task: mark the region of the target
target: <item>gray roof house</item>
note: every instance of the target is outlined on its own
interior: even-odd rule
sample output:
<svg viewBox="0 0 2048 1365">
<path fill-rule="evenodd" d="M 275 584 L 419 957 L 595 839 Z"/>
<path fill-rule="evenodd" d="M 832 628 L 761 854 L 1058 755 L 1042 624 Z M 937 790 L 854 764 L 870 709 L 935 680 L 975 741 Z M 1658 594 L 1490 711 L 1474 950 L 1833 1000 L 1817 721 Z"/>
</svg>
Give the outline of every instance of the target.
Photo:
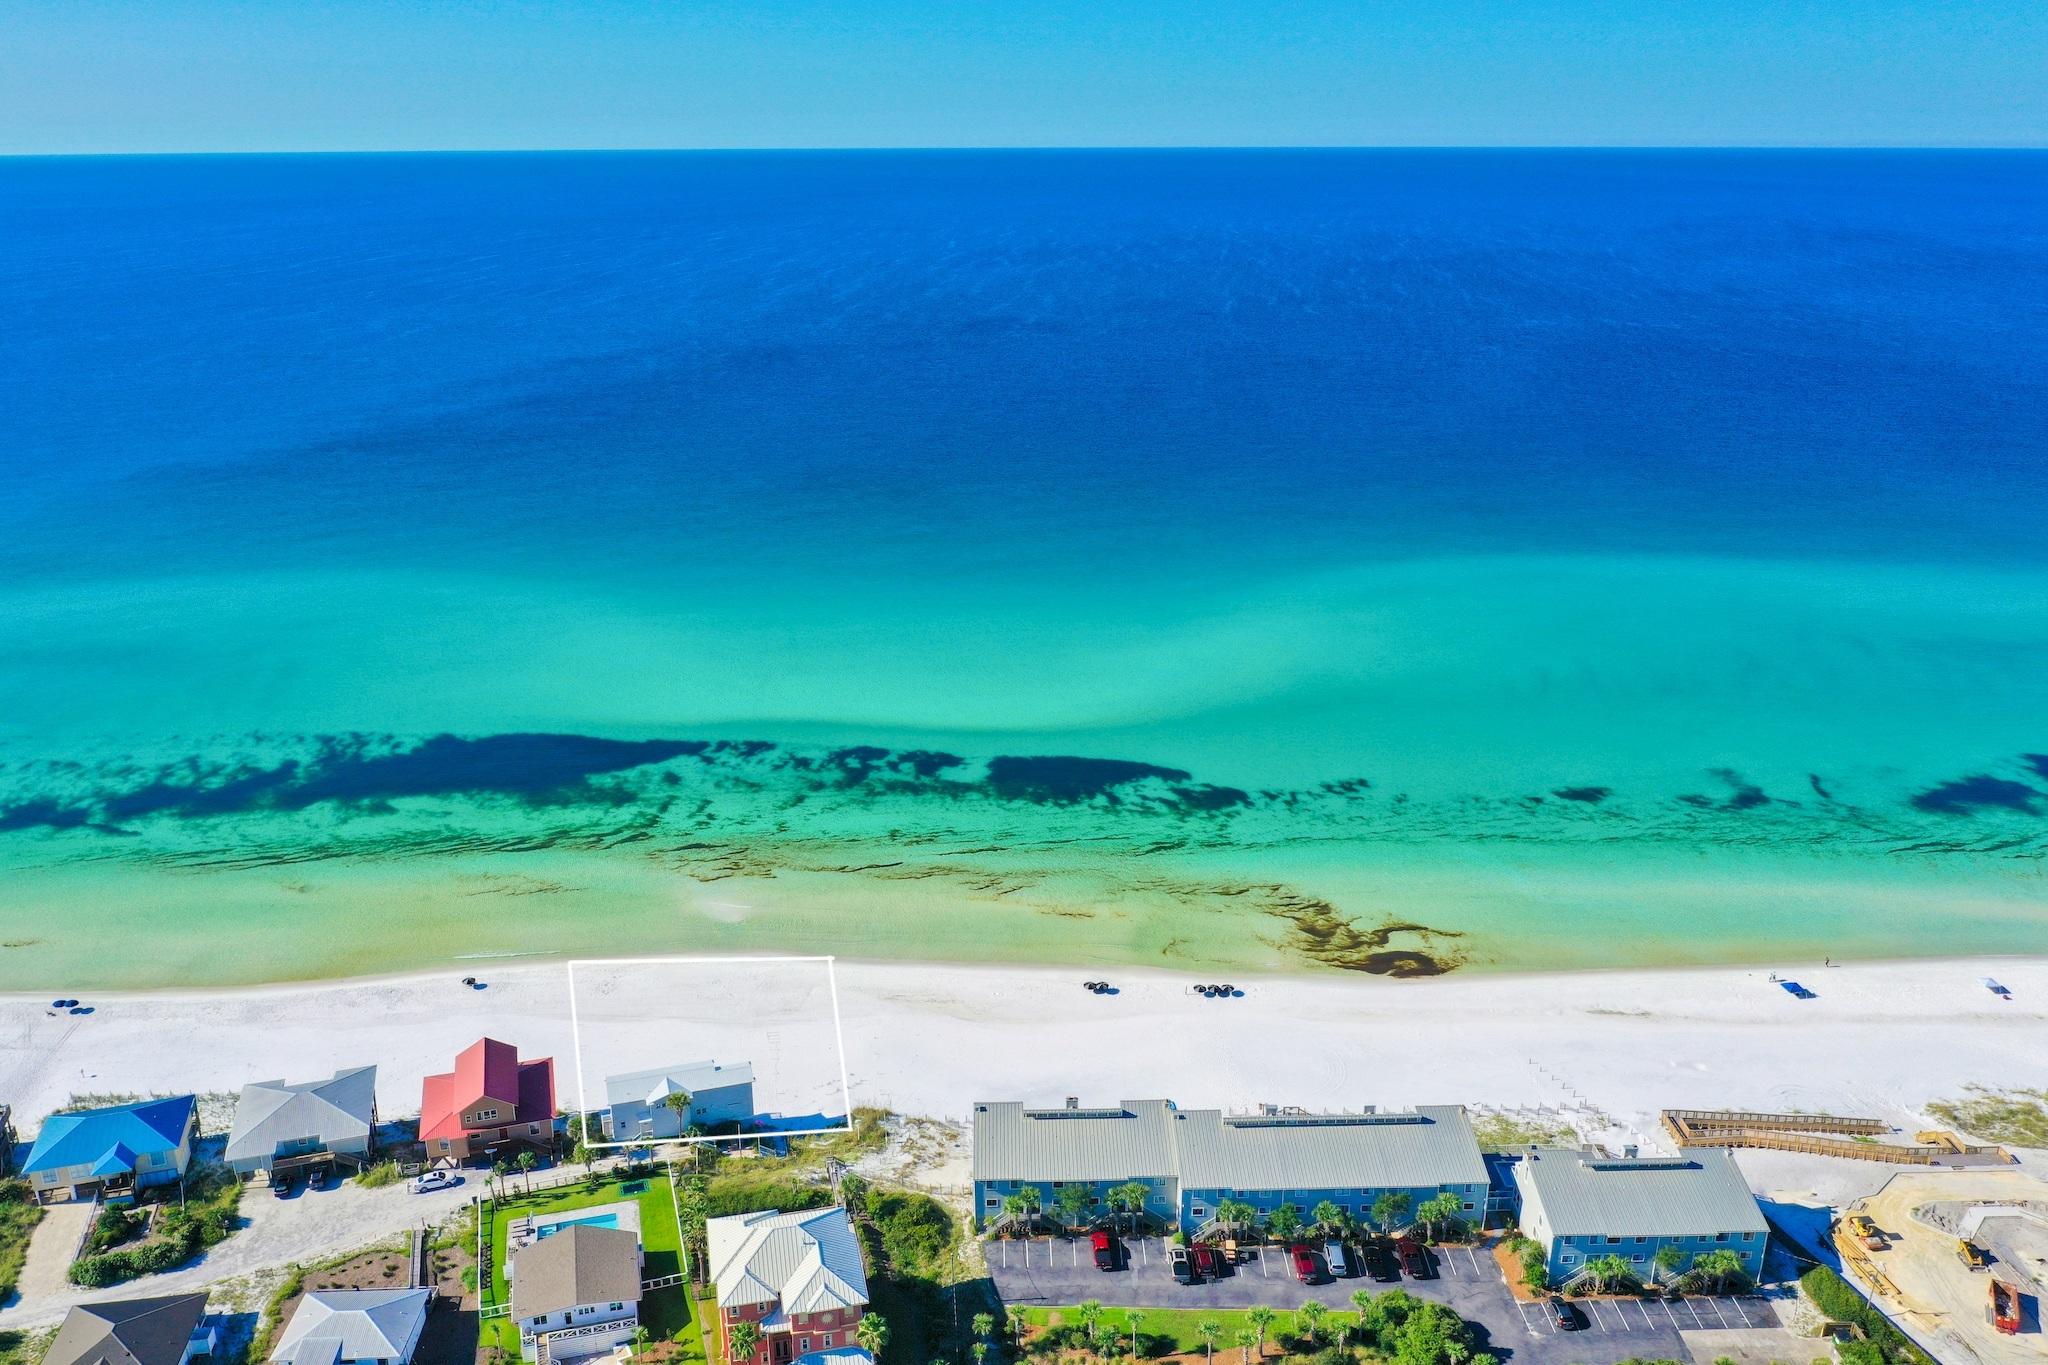
<svg viewBox="0 0 2048 1365">
<path fill-rule="evenodd" d="M 638 1236 L 632 1231 L 586 1224 L 566 1226 L 514 1252 L 508 1268 L 512 1279 L 511 1312 L 520 1329 L 522 1358 L 535 1361 L 544 1353 L 550 1362 L 603 1353 L 630 1339 L 638 1321 L 638 1305 L 641 1297 L 643 1258 Z"/>
<path fill-rule="evenodd" d="M 1489 1174 L 1462 1106 L 1420 1106 L 1412 1110 L 1342 1114 L 1226 1115 L 1216 1110 L 1181 1111 L 1174 1116 L 1180 1178 L 1184 1188 L 1244 1191 L 1361 1189 L 1402 1190 L 1447 1186 L 1486 1186 Z"/>
<path fill-rule="evenodd" d="M 1617 1254 L 1646 1280 L 1660 1274 L 1656 1254 L 1665 1245 L 1678 1249 L 1680 1273 L 1693 1257 L 1716 1248 L 1734 1251 L 1753 1280 L 1761 1271 L 1769 1226 L 1732 1155 L 1723 1149 L 1697 1148 L 1677 1157 L 1611 1157 L 1579 1150 L 1537 1148 L 1512 1169 L 1521 1202 L 1520 1223 L 1524 1233 L 1548 1249 L 1552 1278 L 1563 1282 L 1582 1272 L 1588 1260 Z"/>
<path fill-rule="evenodd" d="M 279 1079 L 246 1085 L 240 1093 L 225 1155 L 228 1164 L 243 1176 L 306 1164 L 328 1157 L 339 1157 L 359 1165 L 368 1160 L 377 1121 L 375 1065 L 345 1069 L 324 1080 L 289 1084 Z"/>
<path fill-rule="evenodd" d="M 271 1352 L 270 1360 L 281 1365 L 409 1365 L 426 1323 L 434 1291 L 423 1289 L 316 1291 L 304 1295 Z"/>
<path fill-rule="evenodd" d="M 771 1304 L 789 1319 L 865 1307 L 868 1302 L 868 1287 L 860 1246 L 843 1207 L 792 1212 L 762 1212 L 725 1216 L 706 1221 L 708 1259 L 720 1309 Z M 778 1317 L 772 1315 L 766 1326 L 778 1325 Z"/>
<path fill-rule="evenodd" d="M 972 1155 L 973 1179 L 1048 1183 L 1056 1181 L 1116 1182 L 1148 1178 L 1170 1179 L 1178 1174 L 1172 1103 L 1165 1100 L 1124 1101 L 1107 1108 L 1084 1108 L 1071 1099 L 1063 1108 L 1032 1108 L 1018 1102 L 983 1102 L 975 1104 Z"/>
<path fill-rule="evenodd" d="M 1108 1214 L 1107 1191 L 1128 1182 L 1148 1186 L 1145 1211 L 1153 1220 L 1199 1231 L 1224 1198 L 1246 1202 L 1262 1215 L 1286 1203 L 1303 1212 L 1325 1200 L 1362 1219 L 1382 1192 L 1400 1192 L 1413 1203 L 1441 1192 L 1456 1193 L 1467 1214 L 1482 1214 L 1488 1182 L 1486 1167 L 1461 1106 L 1420 1106 L 1413 1110 L 1315 1114 L 1285 1109 L 1234 1116 L 1215 1109 L 1182 1110 L 1165 1100 L 1129 1101 L 1107 1108 L 1087 1108 L 1072 1100 L 1061 1108 L 1032 1108 L 1013 1102 L 979 1102 L 974 1109 L 973 1173 L 976 1215 L 984 1220 L 1007 1217 L 1005 1200 L 1026 1185 L 1037 1189 L 1047 1211 L 1058 1220 L 1094 1221 Z M 1085 1200 L 1072 1194 L 1074 1185 L 1084 1186 Z"/>
<path fill-rule="evenodd" d="M 711 1129 L 724 1125 L 744 1126 L 755 1118 L 752 1064 L 698 1061 L 608 1076 L 606 1082 L 607 1111 L 604 1117 L 605 1132 L 614 1140 L 679 1138 L 692 1126 Z M 671 1103 L 671 1096 L 688 1096 L 681 1113 Z"/>
<path fill-rule="evenodd" d="M 184 1365 L 195 1356 L 212 1354 L 214 1335 L 205 1325 L 206 1293 L 190 1293 L 170 1296 L 109 1301 L 77 1306 L 70 1309 L 45 1355 L 45 1365 Z"/>
</svg>

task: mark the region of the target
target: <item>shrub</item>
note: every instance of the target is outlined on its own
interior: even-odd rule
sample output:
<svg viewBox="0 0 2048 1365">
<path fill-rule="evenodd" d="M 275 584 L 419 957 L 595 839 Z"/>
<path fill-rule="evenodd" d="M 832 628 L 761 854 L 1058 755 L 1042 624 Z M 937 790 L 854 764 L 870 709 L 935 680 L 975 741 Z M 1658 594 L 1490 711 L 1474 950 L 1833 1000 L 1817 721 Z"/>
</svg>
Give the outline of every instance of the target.
<svg viewBox="0 0 2048 1365">
<path fill-rule="evenodd" d="M 364 1168 L 354 1178 L 357 1185 L 363 1188 L 382 1188 L 396 1183 L 403 1178 L 396 1160 L 387 1160 Z"/>
<path fill-rule="evenodd" d="M 1801 1288 L 1821 1312 L 1831 1319 L 1856 1325 L 1862 1329 L 1867 1339 L 1864 1343 L 1842 1343 L 1842 1359 L 1848 1361 L 1848 1346 L 1865 1346 L 1877 1349 L 1877 1357 L 1866 1356 L 1854 1365 L 1871 1365 L 1872 1360 L 1889 1365 L 1933 1365 L 1928 1357 L 1857 1291 L 1830 1268 L 1818 1265 L 1801 1276 Z"/>
</svg>

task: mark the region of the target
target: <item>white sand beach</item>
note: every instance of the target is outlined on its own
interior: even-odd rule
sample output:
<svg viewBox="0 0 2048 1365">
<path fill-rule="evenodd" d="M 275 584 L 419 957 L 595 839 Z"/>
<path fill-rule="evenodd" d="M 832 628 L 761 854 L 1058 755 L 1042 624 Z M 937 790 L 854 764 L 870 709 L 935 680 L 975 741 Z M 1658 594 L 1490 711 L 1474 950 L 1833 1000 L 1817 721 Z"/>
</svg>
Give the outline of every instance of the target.
<svg viewBox="0 0 2048 1365">
<path fill-rule="evenodd" d="M 1659 1145 L 1654 1116 L 1661 1107 L 1744 1107 L 1868 1113 L 1916 1123 L 1927 1101 L 1958 1095 L 1966 1084 L 2048 1086 L 2048 958 L 1778 966 L 1816 993 L 1795 1001 L 1760 968 L 1479 976 L 1403 982 L 1352 977 L 1234 978 L 1243 997 L 1219 1002 L 1191 994 L 1194 977 L 1133 971 L 839 961 L 836 972 L 854 1102 L 962 1120 L 976 1099 L 1093 1100 L 1166 1096 L 1187 1104 L 1247 1107 L 1262 1103 L 1343 1108 L 1453 1101 L 1492 1108 L 1574 1107 L 1610 1140 Z M 566 969 L 561 963 L 475 964 L 486 989 L 466 989 L 452 973 L 250 989 L 94 996 L 89 1017 L 50 1012 L 48 998 L 0 997 L 0 1092 L 24 1134 L 73 1094 L 233 1091 L 250 1080 L 320 1076 L 339 1065 L 377 1063 L 381 1109 L 388 1118 L 418 1112 L 420 1079 L 482 1033 L 514 1041 L 526 1055 L 556 1055 L 566 1104 L 574 1087 Z M 611 969 L 610 1014 L 640 1012 L 680 1056 L 751 1060 L 761 1069 L 762 1102 L 796 1114 L 837 1096 L 815 997 L 785 1003 L 730 966 L 681 991 L 671 973 Z M 1120 993 L 1101 998 L 1080 988 L 1088 975 L 1114 979 Z M 2011 988 L 2009 1002 L 1983 987 L 1989 975 Z"/>
</svg>

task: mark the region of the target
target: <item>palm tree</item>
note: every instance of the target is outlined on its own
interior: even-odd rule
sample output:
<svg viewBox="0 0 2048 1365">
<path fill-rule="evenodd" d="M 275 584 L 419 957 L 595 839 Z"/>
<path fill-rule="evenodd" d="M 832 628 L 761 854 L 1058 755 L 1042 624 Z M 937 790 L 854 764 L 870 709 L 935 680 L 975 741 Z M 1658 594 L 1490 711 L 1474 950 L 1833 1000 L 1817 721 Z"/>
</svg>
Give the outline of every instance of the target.
<svg viewBox="0 0 2048 1365">
<path fill-rule="evenodd" d="M 860 1346 L 868 1352 L 871 1357 L 878 1357 L 889 1340 L 889 1328 L 886 1319 L 877 1314 L 869 1313 L 860 1318 L 855 1330 L 856 1339 Z"/>
<path fill-rule="evenodd" d="M 525 1184 L 528 1196 L 532 1194 L 531 1174 L 538 1165 L 538 1156 L 531 1148 L 520 1150 L 514 1163 L 517 1170 L 527 1177 Z"/>
<path fill-rule="evenodd" d="M 1246 1321 L 1255 1333 L 1260 1357 L 1264 1358 L 1267 1335 L 1277 1317 L 1276 1311 L 1267 1305 L 1257 1305 L 1246 1312 Z"/>
<path fill-rule="evenodd" d="M 1067 1183 L 1061 1186 L 1055 1196 L 1055 1204 L 1063 1221 L 1070 1230 L 1083 1221 L 1092 1199 L 1089 1189 L 1085 1184 Z"/>
<path fill-rule="evenodd" d="M 1323 1200 L 1314 1206 L 1310 1215 L 1313 1225 L 1318 1231 L 1331 1235 L 1337 1235 L 1343 1231 L 1346 1218 L 1345 1210 L 1333 1201 Z"/>
<path fill-rule="evenodd" d="M 838 1195 L 841 1206 L 845 1208 L 849 1216 L 858 1221 L 864 1221 L 868 1210 L 869 1184 L 863 1177 L 850 1170 L 841 1175 L 838 1185 Z"/>
<path fill-rule="evenodd" d="M 1076 1315 L 1083 1329 L 1088 1345 L 1089 1353 L 1093 1355 L 1098 1331 L 1104 1310 L 1100 1300 L 1085 1300 L 1077 1306 Z"/>
<path fill-rule="evenodd" d="M 1108 1193 L 1107 1198 L 1113 1210 L 1129 1213 L 1132 1218 L 1132 1232 L 1134 1236 L 1138 1229 L 1138 1220 L 1151 1193 L 1150 1187 L 1141 1182 L 1133 1181 L 1113 1187 Z"/>
<path fill-rule="evenodd" d="M 761 1344 L 762 1334 L 758 1324 L 750 1320 L 742 1319 L 731 1325 L 727 1332 L 727 1356 L 732 1365 L 739 1365 L 752 1361 Z"/>
<path fill-rule="evenodd" d="M 1003 1206 L 1006 1217 L 1024 1222 L 1028 1226 L 1035 1221 L 1043 1203 L 1042 1193 L 1037 1187 L 1027 1185 L 1005 1198 Z"/>
<path fill-rule="evenodd" d="M 995 1321 L 992 1315 L 986 1312 L 978 1312 L 971 1319 L 971 1329 L 976 1336 L 985 1339 L 989 1338 L 994 1331 Z"/>
<path fill-rule="evenodd" d="M 989 1343 L 980 1339 L 970 1343 L 970 1351 L 975 1365 L 985 1365 L 986 1358 L 989 1350 Z"/>
<path fill-rule="evenodd" d="M 1132 1357 L 1135 1361 L 1139 1356 L 1140 1329 L 1143 1318 L 1142 1313 L 1136 1309 L 1131 1309 L 1126 1311 L 1126 1325 L 1130 1336 Z"/>
<path fill-rule="evenodd" d="M 1027 1321 L 1024 1311 L 1021 1307 L 1011 1305 L 1005 1307 L 1005 1321 L 1008 1332 L 1015 1343 L 1021 1347 L 1023 1331 Z"/>
<path fill-rule="evenodd" d="M 1653 1263 L 1660 1278 L 1669 1278 L 1677 1272 L 1684 1261 L 1684 1253 L 1677 1245 L 1667 1243 L 1659 1247 L 1653 1258 Z"/>
<path fill-rule="evenodd" d="M 1362 1337 L 1367 1314 L 1373 1302 L 1373 1296 L 1369 1290 L 1360 1289 L 1352 1292 L 1350 1300 L 1357 1312 L 1358 1318 L 1355 1326 Z"/>
<path fill-rule="evenodd" d="M 1236 1335 L 1236 1343 L 1243 1349 L 1242 1365 L 1251 1365 L 1251 1353 L 1253 1348 L 1259 1341 L 1259 1335 L 1255 1330 L 1248 1326 L 1239 1330 Z"/>
<path fill-rule="evenodd" d="M 1427 1199 L 1416 1209 L 1418 1220 L 1422 1223 L 1426 1233 L 1432 1237 L 1441 1235 L 1442 1230 L 1459 1221 L 1463 1210 L 1463 1201 L 1459 1195 L 1446 1191 Z"/>
<path fill-rule="evenodd" d="M 1686 1274 L 1696 1288 L 1704 1288 L 1712 1292 L 1724 1292 L 1731 1288 L 1746 1287 L 1748 1279 L 1740 1258 L 1734 1251 L 1722 1247 L 1700 1253 L 1694 1257 Z"/>
<path fill-rule="evenodd" d="M 1205 1362 L 1213 1362 L 1214 1351 L 1223 1329 L 1221 1323 L 1214 1319 L 1203 1319 L 1197 1325 L 1195 1331 L 1204 1348 L 1205 1354 Z"/>
<path fill-rule="evenodd" d="M 664 1098 L 663 1103 L 677 1116 L 679 1130 L 693 1100 L 693 1096 L 688 1092 L 678 1088 Z"/>
<path fill-rule="evenodd" d="M 1275 1241 L 1285 1242 L 1290 1240 L 1301 1231 L 1301 1217 L 1298 1209 L 1293 1203 L 1282 1203 L 1267 1217 L 1268 1232 Z"/>
<path fill-rule="evenodd" d="M 1589 1260 L 1585 1267 L 1585 1274 L 1599 1293 L 1617 1290 L 1634 1281 L 1636 1277 L 1629 1263 L 1618 1255 L 1606 1255 Z"/>
<path fill-rule="evenodd" d="M 1372 1220 L 1382 1233 L 1392 1234 L 1407 1216 L 1411 1203 L 1410 1195 L 1399 1191 L 1385 1191 L 1374 1200 L 1371 1211 Z"/>
<path fill-rule="evenodd" d="M 1217 1204 L 1214 1214 L 1215 1222 L 1233 1235 L 1240 1235 L 1248 1231 L 1256 1220 L 1256 1211 L 1250 1204 L 1234 1199 L 1224 1199 Z"/>
<path fill-rule="evenodd" d="M 1320 1344 L 1329 1310 L 1321 1301 L 1309 1300 L 1304 1302 L 1294 1315 L 1298 1327 L 1313 1345 Z"/>
<path fill-rule="evenodd" d="M 631 1335 L 631 1340 L 636 1354 L 647 1347 L 651 1343 L 652 1337 L 651 1331 L 643 1324 L 635 1327 Z"/>
</svg>

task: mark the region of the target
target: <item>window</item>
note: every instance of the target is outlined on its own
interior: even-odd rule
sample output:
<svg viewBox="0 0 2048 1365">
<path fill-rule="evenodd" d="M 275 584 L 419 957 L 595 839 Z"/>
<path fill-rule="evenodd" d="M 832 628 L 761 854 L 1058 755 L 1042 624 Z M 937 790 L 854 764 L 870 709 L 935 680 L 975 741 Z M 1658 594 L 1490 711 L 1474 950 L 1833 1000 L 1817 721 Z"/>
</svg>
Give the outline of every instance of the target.
<svg viewBox="0 0 2048 1365">
<path fill-rule="evenodd" d="M 1715 1242 L 1725 1242 L 1730 1239 L 1728 1233 L 1723 1232 L 1715 1235 Z"/>
<path fill-rule="evenodd" d="M 811 1339 L 807 1336 L 799 1338 L 799 1350 L 806 1353 L 810 1351 L 811 1347 Z"/>
<path fill-rule="evenodd" d="M 451 1141 L 444 1139 L 439 1141 L 439 1149 L 444 1153 L 451 1150 Z"/>
<path fill-rule="evenodd" d="M 1609 1236 L 1604 1239 L 1607 1245 L 1617 1245 L 1621 1243 L 1621 1237 L 1617 1236 Z"/>
<path fill-rule="evenodd" d="M 1631 1261 L 1638 1264 L 1643 1263 L 1646 1259 L 1643 1253 L 1634 1253 L 1631 1257 Z"/>
<path fill-rule="evenodd" d="M 528 1127 L 529 1135 L 537 1135 L 539 1131 L 539 1127 L 538 1123 L 531 1123 Z"/>
<path fill-rule="evenodd" d="M 492 1109 L 480 1111 L 476 1116 L 476 1121 L 478 1124 L 487 1123 L 494 1120 L 498 1117 L 498 1110 L 494 1108 Z"/>
<path fill-rule="evenodd" d="M 1752 1232 L 1745 1232 L 1742 1236 L 1742 1240 L 1746 1243 L 1754 1241 L 1756 1235 Z"/>
<path fill-rule="evenodd" d="M 1462 1204 L 1463 1211 L 1470 1212 L 1475 1210 L 1475 1203 L 1468 1201 Z"/>
<path fill-rule="evenodd" d="M 1002 1199 L 1000 1195 L 991 1192 L 986 1198 L 986 1206 L 990 1208 L 1000 1208 L 1002 1204 Z"/>
<path fill-rule="evenodd" d="M 622 1310 L 624 1306 L 622 1302 L 613 1302 L 608 1305 L 609 1311 L 618 1311 Z"/>
</svg>

